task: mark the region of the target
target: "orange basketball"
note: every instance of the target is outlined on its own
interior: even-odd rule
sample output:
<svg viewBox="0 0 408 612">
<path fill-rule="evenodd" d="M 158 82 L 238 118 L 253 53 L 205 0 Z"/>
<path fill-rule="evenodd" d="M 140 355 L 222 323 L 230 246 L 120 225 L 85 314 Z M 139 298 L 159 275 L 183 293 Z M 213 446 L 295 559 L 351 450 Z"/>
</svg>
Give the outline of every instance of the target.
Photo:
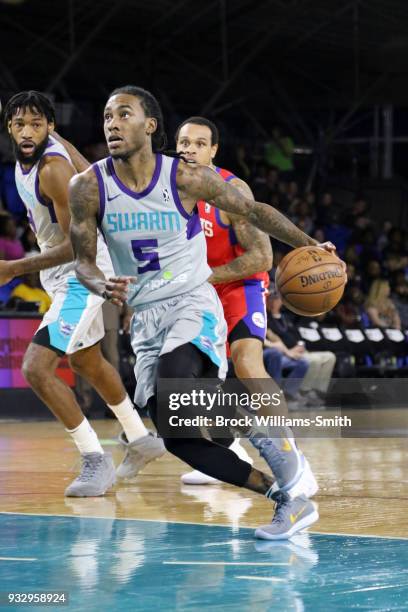
<svg viewBox="0 0 408 612">
<path fill-rule="evenodd" d="M 346 279 L 346 275 L 342 267 L 340 259 L 335 255 L 320 247 L 310 247 L 306 246 L 295 249 L 284 257 L 277 268 L 275 280 L 276 286 L 281 296 L 283 304 L 294 313 L 305 316 L 316 316 L 331 310 L 339 301 L 343 295 Z"/>
</svg>

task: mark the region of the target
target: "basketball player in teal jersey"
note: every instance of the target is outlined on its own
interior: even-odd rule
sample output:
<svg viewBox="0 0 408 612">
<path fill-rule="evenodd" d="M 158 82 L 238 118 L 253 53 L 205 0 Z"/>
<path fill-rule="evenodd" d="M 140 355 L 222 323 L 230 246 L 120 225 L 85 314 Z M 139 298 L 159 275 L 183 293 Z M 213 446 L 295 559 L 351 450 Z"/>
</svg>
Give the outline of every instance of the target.
<svg viewBox="0 0 408 612">
<path fill-rule="evenodd" d="M 137 357 L 135 371 L 137 384 L 134 402 L 140 407 L 147 406 L 159 432 L 162 428 L 156 398 L 157 382 L 163 379 L 201 378 L 211 373 L 223 379 L 227 370 L 225 347 L 227 331 L 221 305 L 215 290 L 207 281 L 212 272 L 207 263 L 205 241 L 196 207 L 196 201 L 204 200 L 229 213 L 241 215 L 261 230 L 294 247 L 316 245 L 316 241 L 305 234 L 274 208 L 266 204 L 256 203 L 224 181 L 211 169 L 167 156 L 159 152 L 165 144 L 161 109 L 152 94 L 138 87 L 126 86 L 111 93 L 104 110 L 104 131 L 111 156 L 95 164 L 88 170 L 74 177 L 70 182 L 71 238 L 76 258 L 76 276 L 91 292 L 118 305 L 128 301 L 135 311 L 131 326 L 132 347 Z M 259 536 L 269 539 L 286 538 L 315 522 L 318 517 L 314 504 L 301 495 L 291 500 L 287 494 L 273 489 L 274 479 L 240 459 L 230 450 L 204 438 L 196 430 L 194 439 L 162 436 L 167 449 L 194 468 L 222 481 L 272 497 L 278 503 L 272 524 L 257 532 Z M 96 262 L 98 225 L 105 237 L 116 275 L 109 281 Z M 331 243 L 323 245 L 330 251 L 336 249 Z"/>
<path fill-rule="evenodd" d="M 7 282 L 15 276 L 40 271 L 42 284 L 52 298 L 52 305 L 44 317 L 24 357 L 23 372 L 34 391 L 62 423 L 70 434 L 82 456 L 82 468 L 80 476 L 66 489 L 66 496 L 96 496 L 104 494 L 115 481 L 115 471 L 111 456 L 103 451 L 96 434 L 82 412 L 71 389 L 54 373 L 62 356 L 67 354 L 71 368 L 90 383 L 110 407 L 121 423 L 130 442 L 124 462 L 118 467 L 119 476 L 127 472 L 130 462 L 133 470 L 138 469 L 150 459 L 161 455 L 165 451 L 162 442 L 148 433 L 128 396 L 117 372 L 104 358 L 100 349 L 100 341 L 104 334 L 102 311 L 103 300 L 86 290 L 77 280 L 74 273 L 73 254 L 69 238 L 68 182 L 75 173 L 74 163 L 79 170 L 90 166 L 69 143 L 62 144 L 53 135 L 55 121 L 54 110 L 48 98 L 35 91 L 18 93 L 8 101 L 4 111 L 4 120 L 10 136 L 16 159 L 16 186 L 27 210 L 29 220 L 41 250 L 39 255 L 15 261 L 0 261 L 0 284 Z M 110 258 L 103 240 L 98 238 L 98 264 L 108 276 L 113 272 Z M 139 451 L 143 447 L 143 461 Z"/>
</svg>

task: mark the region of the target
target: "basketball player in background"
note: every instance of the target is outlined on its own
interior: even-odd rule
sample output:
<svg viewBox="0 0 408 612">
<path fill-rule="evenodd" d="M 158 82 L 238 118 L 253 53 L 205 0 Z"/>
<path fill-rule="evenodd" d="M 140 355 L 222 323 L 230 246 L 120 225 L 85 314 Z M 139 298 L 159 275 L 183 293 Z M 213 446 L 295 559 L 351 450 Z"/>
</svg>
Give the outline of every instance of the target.
<svg viewBox="0 0 408 612">
<path fill-rule="evenodd" d="M 256 203 L 226 182 L 213 170 L 161 154 L 165 139 L 161 109 L 156 99 L 147 91 L 134 86 L 124 86 L 112 92 L 104 109 L 104 131 L 111 156 L 98 162 L 85 172 L 73 177 L 70 183 L 71 238 L 76 258 L 76 276 L 89 291 L 120 306 L 127 301 L 135 310 L 131 326 L 132 347 L 137 357 L 135 369 L 136 381 L 135 403 L 141 408 L 146 406 L 169 451 L 193 467 L 215 478 L 265 495 L 277 501 L 275 515 L 271 524 L 257 531 L 257 536 L 269 539 L 287 538 L 316 521 L 318 517 L 314 504 L 302 495 L 292 500 L 285 492 L 273 490 L 274 478 L 243 461 L 227 448 L 202 437 L 197 427 L 188 438 L 169 436 L 163 414 L 158 414 L 157 385 L 164 379 L 202 378 L 211 375 L 224 380 L 227 368 L 225 348 L 227 332 L 221 304 L 214 288 L 207 281 L 212 272 L 207 263 L 205 241 L 196 207 L 197 200 L 205 200 L 228 213 L 241 215 L 261 230 L 294 247 L 317 244 L 278 211 L 267 204 Z M 103 231 L 117 276 L 109 281 L 97 261 L 98 224 Z M 326 243 L 324 248 L 333 252 L 334 245 Z M 159 409 L 167 412 L 168 406 L 162 404 Z M 303 469 L 299 462 L 299 478 Z"/>
<path fill-rule="evenodd" d="M 104 299 L 89 292 L 76 280 L 69 232 L 70 216 L 68 204 L 68 183 L 76 172 L 67 149 L 52 136 L 55 123 L 54 108 L 46 96 L 34 91 L 26 91 L 11 97 L 4 110 L 4 120 L 11 139 L 16 159 L 16 186 L 25 204 L 30 224 L 36 235 L 41 253 L 26 259 L 0 262 L 0 284 L 6 283 L 13 277 L 40 270 L 42 285 L 52 298 L 52 303 L 24 356 L 23 373 L 33 390 L 62 423 L 72 438 L 82 456 L 82 472 L 65 491 L 66 496 L 102 496 L 115 481 L 115 471 L 111 455 L 104 452 L 95 432 L 83 414 L 72 391 L 55 373 L 62 356 L 67 354 L 71 368 L 94 387 L 117 417 L 124 429 L 132 449 L 143 449 L 142 464 L 164 453 L 163 443 L 147 431 L 125 390 L 118 373 L 101 354 L 100 342 L 104 334 L 102 307 Z M 97 238 L 97 262 L 108 278 L 114 273 L 104 240 Z M 127 452 L 124 461 L 117 471 L 126 473 L 130 461 L 133 469 L 141 467 L 140 452 Z M 90 165 L 72 146 L 66 143 L 75 159 L 78 168 L 83 170 Z"/>
<path fill-rule="evenodd" d="M 201 199 L 197 204 L 207 246 L 207 261 L 213 272 L 207 281 L 213 284 L 221 301 L 228 328 L 228 342 L 236 376 L 247 386 L 251 393 L 262 393 L 265 389 L 263 381 L 270 378 L 264 366 L 263 357 L 263 345 L 266 334 L 266 318 L 265 293 L 269 284 L 268 270 L 272 267 L 272 250 L 269 236 L 252 225 L 243 217 L 217 208 Z M 176 150 L 191 162 L 207 166 L 224 180 L 242 193 L 247 200 L 254 200 L 253 195 L 248 185 L 229 171 L 215 166 L 214 161 L 219 145 L 219 133 L 215 123 L 203 117 L 192 117 L 183 121 L 176 131 Z M 309 496 L 315 495 L 318 487 L 307 460 L 298 451 L 294 442 L 287 437 L 277 438 L 260 437 L 255 433 L 248 438 L 268 464 L 275 476 L 280 490 L 289 491 L 299 477 L 298 463 L 303 462 L 302 492 Z M 205 474 L 196 471 L 181 476 L 184 484 L 211 484 L 217 481 Z M 232 437 L 216 440 L 241 454 L 243 450 Z"/>
</svg>

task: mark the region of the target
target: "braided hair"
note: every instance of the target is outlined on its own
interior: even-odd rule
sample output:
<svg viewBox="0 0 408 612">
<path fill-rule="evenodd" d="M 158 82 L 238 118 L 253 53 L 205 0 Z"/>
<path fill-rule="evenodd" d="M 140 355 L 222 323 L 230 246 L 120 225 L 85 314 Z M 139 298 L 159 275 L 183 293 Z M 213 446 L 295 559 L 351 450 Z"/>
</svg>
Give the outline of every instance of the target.
<svg viewBox="0 0 408 612">
<path fill-rule="evenodd" d="M 144 111 L 146 117 L 152 117 L 156 119 L 157 125 L 156 131 L 152 135 L 152 147 L 154 152 L 162 152 L 165 148 L 167 144 L 167 138 L 164 129 L 164 123 L 162 111 L 159 103 L 155 97 L 148 91 L 140 87 L 131 85 L 127 85 L 115 89 L 111 93 L 109 97 L 120 94 L 126 94 L 134 96 L 138 98 Z"/>
</svg>

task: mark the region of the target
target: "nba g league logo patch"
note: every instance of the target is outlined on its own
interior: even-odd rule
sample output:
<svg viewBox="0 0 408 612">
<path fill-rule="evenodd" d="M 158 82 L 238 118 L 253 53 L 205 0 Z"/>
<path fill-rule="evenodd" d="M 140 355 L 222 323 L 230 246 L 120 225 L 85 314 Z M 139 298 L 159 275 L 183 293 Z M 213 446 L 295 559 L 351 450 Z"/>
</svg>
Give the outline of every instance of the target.
<svg viewBox="0 0 408 612">
<path fill-rule="evenodd" d="M 71 336 L 74 331 L 77 325 L 76 324 L 72 324 L 65 321 L 64 321 L 62 317 L 60 317 L 58 323 L 59 321 L 59 329 L 61 334 L 65 336 Z"/>
<path fill-rule="evenodd" d="M 265 318 L 262 312 L 254 312 L 252 315 L 252 321 L 257 327 L 262 328 L 265 326 Z"/>
</svg>

